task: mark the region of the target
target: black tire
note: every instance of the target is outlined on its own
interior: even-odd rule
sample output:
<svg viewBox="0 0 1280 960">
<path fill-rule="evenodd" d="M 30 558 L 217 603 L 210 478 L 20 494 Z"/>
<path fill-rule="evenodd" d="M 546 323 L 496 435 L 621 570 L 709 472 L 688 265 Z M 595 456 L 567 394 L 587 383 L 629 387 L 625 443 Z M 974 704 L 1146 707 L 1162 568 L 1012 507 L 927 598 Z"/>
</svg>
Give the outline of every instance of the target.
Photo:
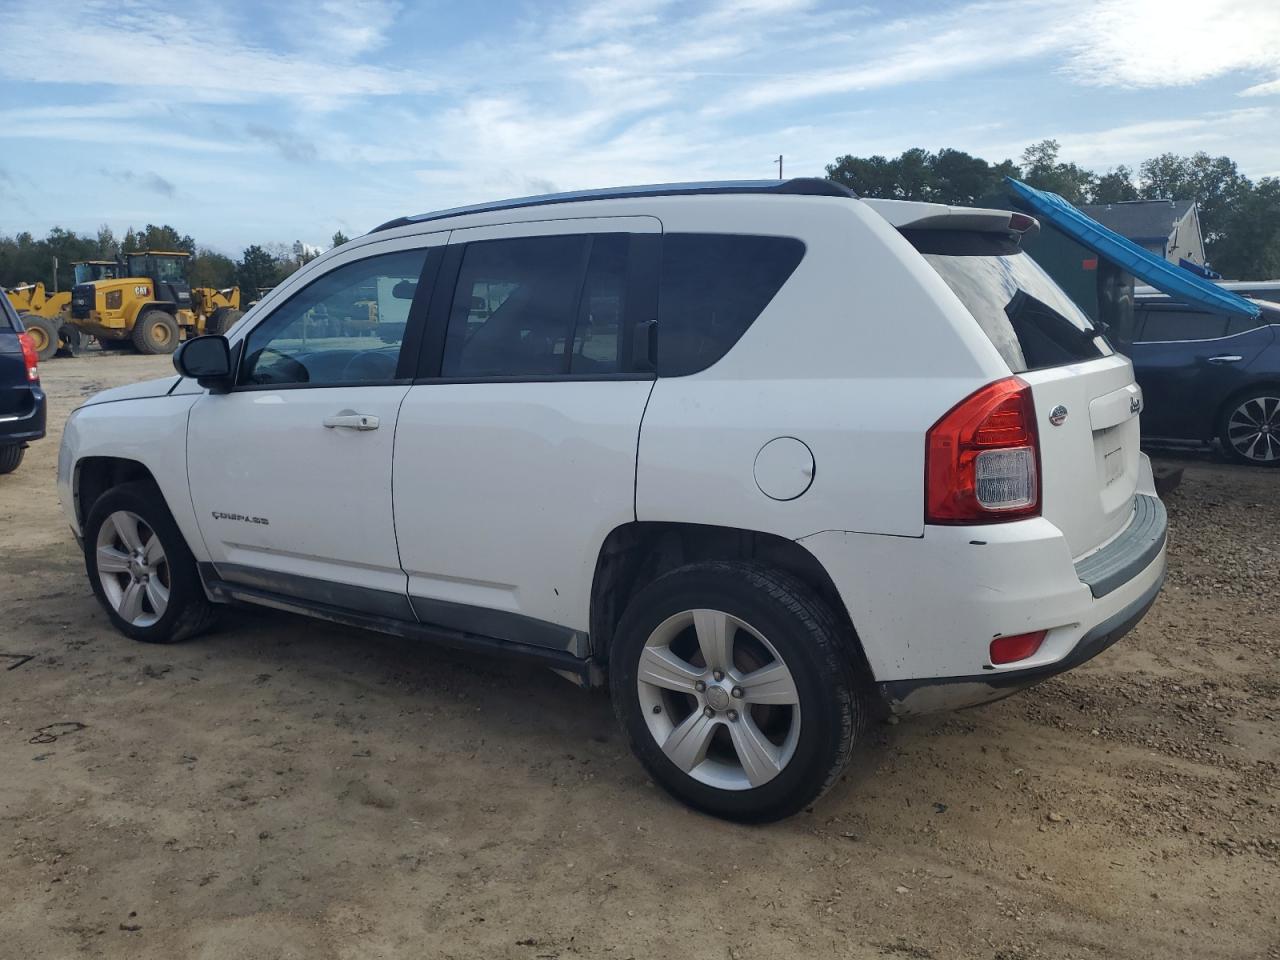
<svg viewBox="0 0 1280 960">
<path fill-rule="evenodd" d="M 116 486 L 100 496 L 90 509 L 84 531 L 84 550 L 86 570 L 95 595 L 117 630 L 138 641 L 152 643 L 172 643 L 190 638 L 208 629 L 213 623 L 215 611 L 204 592 L 193 556 L 156 487 L 150 483 L 134 482 Z M 160 541 L 167 559 L 169 599 L 165 612 L 154 624 L 139 626 L 128 622 L 118 614 L 106 595 L 98 573 L 97 545 L 100 528 L 114 512 L 127 510 L 139 517 Z"/>
<path fill-rule="evenodd" d="M 205 334 L 223 334 L 243 316 L 242 311 L 228 307 L 217 308 L 206 321 Z"/>
<path fill-rule="evenodd" d="M 131 337 L 134 347 L 139 353 L 152 355 L 171 354 L 177 349 L 180 341 L 180 331 L 176 320 L 169 314 L 161 310 L 146 310 L 138 317 L 133 328 Z"/>
<path fill-rule="evenodd" d="M 1273 468 L 1280 467 L 1280 386 L 1255 388 L 1231 398 L 1224 406 L 1218 421 L 1218 436 L 1224 454 L 1231 460 L 1237 463 Z M 1256 421 L 1256 431 L 1248 424 L 1249 419 Z"/>
<path fill-rule="evenodd" d="M 80 351 L 83 341 L 80 329 L 72 324 L 62 324 L 59 330 L 59 347 L 56 355 L 60 357 L 73 357 Z"/>
<path fill-rule="evenodd" d="M 801 581 L 776 569 L 744 562 L 703 562 L 676 569 L 643 588 L 630 602 L 619 623 L 610 652 L 610 688 L 615 711 L 635 754 L 657 783 L 679 800 L 706 813 L 738 822 L 765 822 L 785 818 L 807 807 L 826 791 L 841 773 L 870 715 L 870 694 L 857 669 L 851 645 L 855 641 L 822 601 Z M 751 625 L 768 638 L 794 679 L 802 722 L 791 759 L 771 780 L 747 789 L 724 789 L 704 783 L 671 762 L 650 730 L 637 686 L 638 665 L 648 637 L 662 624 L 686 611 L 707 609 L 721 611 Z"/>
<path fill-rule="evenodd" d="M 32 314 L 25 314 L 21 319 L 24 327 L 32 340 L 36 350 L 38 361 L 43 362 L 53 359 L 58 349 L 58 321 Z"/>
<path fill-rule="evenodd" d="M 0 447 L 0 475 L 9 474 L 16 470 L 23 460 L 25 452 L 25 444 L 7 444 Z"/>
</svg>

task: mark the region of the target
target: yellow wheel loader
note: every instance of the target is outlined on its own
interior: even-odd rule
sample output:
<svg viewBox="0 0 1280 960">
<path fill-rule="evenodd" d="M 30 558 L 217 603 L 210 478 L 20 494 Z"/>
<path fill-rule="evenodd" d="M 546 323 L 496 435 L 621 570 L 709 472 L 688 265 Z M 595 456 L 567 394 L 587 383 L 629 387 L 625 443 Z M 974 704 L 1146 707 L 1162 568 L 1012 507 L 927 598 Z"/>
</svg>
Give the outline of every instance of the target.
<svg viewBox="0 0 1280 960">
<path fill-rule="evenodd" d="M 73 288 L 70 306 L 71 322 L 81 330 L 96 337 L 105 349 L 132 345 L 138 352 L 146 354 L 171 354 L 183 339 L 205 333 L 222 333 L 241 316 L 238 287 L 221 290 L 190 287 L 186 277 L 189 254 L 184 252 L 149 251 L 126 253 L 123 276 L 78 284 Z"/>
<path fill-rule="evenodd" d="M 72 295 L 70 291 L 48 294 L 42 282 L 32 284 L 23 284 L 5 291 L 11 303 L 22 318 L 24 325 L 32 340 L 40 361 L 47 361 L 59 353 L 73 354 L 81 345 L 81 335 L 79 329 L 69 322 L 69 308 Z M 74 264 L 76 283 L 117 277 L 121 267 L 117 261 L 79 261 Z"/>
</svg>

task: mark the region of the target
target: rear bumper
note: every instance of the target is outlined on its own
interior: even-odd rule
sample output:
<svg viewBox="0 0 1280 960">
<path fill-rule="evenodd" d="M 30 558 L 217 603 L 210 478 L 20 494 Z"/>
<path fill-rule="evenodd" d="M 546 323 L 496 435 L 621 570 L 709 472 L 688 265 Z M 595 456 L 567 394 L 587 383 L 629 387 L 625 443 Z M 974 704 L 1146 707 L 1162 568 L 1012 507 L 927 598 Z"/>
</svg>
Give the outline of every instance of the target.
<svg viewBox="0 0 1280 960">
<path fill-rule="evenodd" d="M 879 684 L 881 696 L 894 714 L 909 715 L 959 709 L 996 701 L 1051 677 L 1075 668 L 1101 653 L 1129 632 L 1145 615 L 1157 598 L 1164 581 L 1164 554 L 1160 553 L 1158 577 L 1131 603 L 1085 633 L 1065 657 L 1042 667 L 970 676 L 891 681 Z"/>
<path fill-rule="evenodd" d="M 29 408 L 13 414 L 0 414 L 0 444 L 26 443 L 44 438 L 46 429 L 46 399 L 42 390 L 36 387 L 31 390 L 33 403 Z"/>
<path fill-rule="evenodd" d="M 1101 550 L 1075 563 L 1062 532 L 1044 518 L 980 527 L 928 527 L 920 538 L 825 532 L 799 541 L 824 565 L 846 605 L 874 678 L 890 710 L 904 716 L 986 703 L 1083 663 L 1111 645 L 1138 622 L 1157 597 L 1165 576 L 1167 515 L 1146 484 L 1126 528 Z M 1036 654 L 1014 664 L 993 664 L 989 658 L 992 638 L 1044 630 L 1046 635 Z"/>
</svg>

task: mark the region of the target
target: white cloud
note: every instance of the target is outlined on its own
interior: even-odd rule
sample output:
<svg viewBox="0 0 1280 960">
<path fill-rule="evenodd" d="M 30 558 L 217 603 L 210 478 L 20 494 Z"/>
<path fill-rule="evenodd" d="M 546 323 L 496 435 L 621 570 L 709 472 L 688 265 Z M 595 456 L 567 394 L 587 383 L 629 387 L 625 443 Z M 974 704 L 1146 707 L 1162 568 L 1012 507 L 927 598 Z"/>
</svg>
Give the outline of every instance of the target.
<svg viewBox="0 0 1280 960">
<path fill-rule="evenodd" d="M 54 4 L 28 2 L 8 12 L 0 39 L 0 75 L 27 82 L 87 84 L 161 92 L 173 102 L 239 102 L 286 98 L 299 105 L 322 109 L 363 98 L 434 90 L 440 84 L 421 73 L 347 62 L 347 55 L 324 57 L 271 49 L 254 40 L 254 24 L 231 23 L 220 9 L 201 4 L 184 4 L 179 14 L 170 5 L 132 0 L 83 0 Z M 372 25 L 348 38 L 353 49 L 369 49 L 381 36 Z M 330 21 L 336 39 L 343 34 L 342 21 Z"/>
</svg>

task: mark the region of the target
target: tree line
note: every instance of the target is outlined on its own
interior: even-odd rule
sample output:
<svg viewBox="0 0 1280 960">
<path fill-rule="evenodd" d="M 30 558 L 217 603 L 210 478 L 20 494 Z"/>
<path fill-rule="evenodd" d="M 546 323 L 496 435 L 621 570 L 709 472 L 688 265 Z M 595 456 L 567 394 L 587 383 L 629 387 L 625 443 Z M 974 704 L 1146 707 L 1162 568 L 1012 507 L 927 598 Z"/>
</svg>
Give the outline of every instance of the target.
<svg viewBox="0 0 1280 960">
<path fill-rule="evenodd" d="M 47 291 L 70 289 L 74 282 L 74 262 L 88 260 L 115 260 L 128 253 L 149 250 L 185 252 L 192 256 L 188 264 L 188 279 L 192 286 L 222 288 L 240 286 L 244 300 L 256 299 L 264 291 L 277 285 L 318 254 L 303 244 L 255 244 L 246 248 L 238 260 L 198 245 L 194 239 L 169 225 L 147 224 L 141 231 L 130 227 L 119 240 L 110 227 L 104 224 L 95 235 L 81 234 L 58 227 L 52 228 L 44 239 L 37 239 L 26 231 L 13 236 L 0 236 L 0 286 L 11 287 L 26 283 L 43 282 Z M 344 243 L 349 239 L 339 231 L 332 238 L 332 246 Z"/>
<path fill-rule="evenodd" d="M 935 152 L 916 147 L 893 158 L 842 156 L 826 167 L 828 178 L 849 187 L 860 196 L 978 206 L 1004 196 L 1003 178 L 1010 175 L 1032 186 L 1057 193 L 1073 204 L 1110 203 L 1142 199 L 1193 199 L 1197 201 L 1208 263 L 1226 277 L 1241 279 L 1269 279 L 1280 277 L 1280 178 L 1265 177 L 1255 182 L 1241 174 L 1234 160 L 1201 152 L 1186 157 L 1167 152 L 1143 161 L 1136 170 L 1124 165 L 1099 173 L 1059 159 L 1060 144 L 1051 138 L 1028 146 L 1017 163 L 1008 159 L 994 163 L 948 147 Z"/>
</svg>

